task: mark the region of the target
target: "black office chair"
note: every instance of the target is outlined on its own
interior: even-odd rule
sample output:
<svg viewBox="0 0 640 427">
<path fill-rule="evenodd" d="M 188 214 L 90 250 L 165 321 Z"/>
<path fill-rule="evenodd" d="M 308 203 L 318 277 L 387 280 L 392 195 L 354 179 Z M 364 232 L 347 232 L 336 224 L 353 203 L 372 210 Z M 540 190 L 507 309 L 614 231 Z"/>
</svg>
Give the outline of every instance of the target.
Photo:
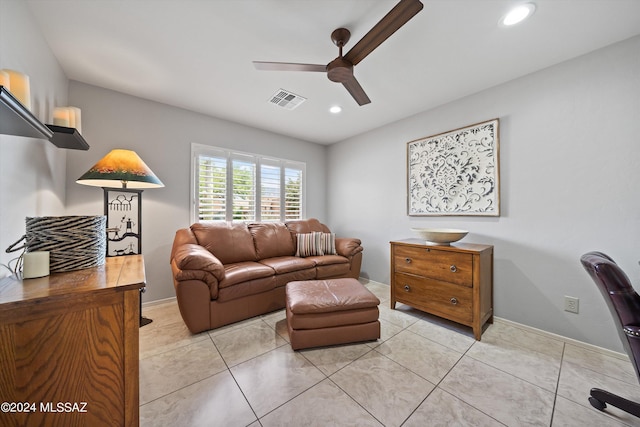
<svg viewBox="0 0 640 427">
<path fill-rule="evenodd" d="M 640 360 L 640 296 L 636 293 L 624 271 L 608 256 L 600 252 L 589 252 L 581 257 L 581 263 L 597 285 L 607 304 L 616 324 L 618 334 L 631 361 L 640 382 L 639 364 Z M 626 399 L 601 389 L 593 388 L 590 392 L 589 402 L 595 408 L 602 411 L 606 408 L 607 403 L 640 418 L 640 404 Z"/>
</svg>

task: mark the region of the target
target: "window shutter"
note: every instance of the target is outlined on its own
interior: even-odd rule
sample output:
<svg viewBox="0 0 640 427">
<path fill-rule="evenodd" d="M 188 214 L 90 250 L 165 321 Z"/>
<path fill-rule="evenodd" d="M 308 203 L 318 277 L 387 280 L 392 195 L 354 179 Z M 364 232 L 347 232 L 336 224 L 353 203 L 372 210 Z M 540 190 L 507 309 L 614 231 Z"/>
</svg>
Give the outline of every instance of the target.
<svg viewBox="0 0 640 427">
<path fill-rule="evenodd" d="M 232 159 L 233 171 L 232 177 L 233 187 L 233 220 L 244 221 L 256 221 L 256 165 L 248 161 Z"/>
<path fill-rule="evenodd" d="M 281 221 L 281 167 L 265 164 L 261 164 L 261 175 L 260 179 L 261 189 L 260 205 L 261 211 L 261 221 Z"/>
<path fill-rule="evenodd" d="M 193 221 L 284 221 L 302 219 L 305 214 L 304 185 L 306 163 L 268 157 L 197 144 L 192 144 L 192 166 L 191 217 Z"/>
<path fill-rule="evenodd" d="M 220 158 L 201 155 L 198 158 L 198 216 L 198 221 L 214 221 L 226 219 L 226 186 L 227 162 L 225 158 Z"/>
<path fill-rule="evenodd" d="M 302 170 L 291 168 L 285 168 L 285 221 L 294 220 L 302 218 Z"/>
</svg>

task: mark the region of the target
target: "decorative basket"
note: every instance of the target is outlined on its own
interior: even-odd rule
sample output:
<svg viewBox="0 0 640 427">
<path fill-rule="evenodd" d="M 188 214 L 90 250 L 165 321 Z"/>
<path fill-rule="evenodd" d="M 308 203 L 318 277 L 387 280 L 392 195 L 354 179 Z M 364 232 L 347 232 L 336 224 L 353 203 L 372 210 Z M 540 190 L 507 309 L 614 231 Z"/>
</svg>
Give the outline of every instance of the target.
<svg viewBox="0 0 640 427">
<path fill-rule="evenodd" d="M 50 272 L 62 272 L 88 268 L 103 265 L 105 261 L 106 247 L 106 216 L 62 216 L 58 217 L 26 217 L 26 242 L 27 252 L 40 251 L 50 251 Z"/>
</svg>

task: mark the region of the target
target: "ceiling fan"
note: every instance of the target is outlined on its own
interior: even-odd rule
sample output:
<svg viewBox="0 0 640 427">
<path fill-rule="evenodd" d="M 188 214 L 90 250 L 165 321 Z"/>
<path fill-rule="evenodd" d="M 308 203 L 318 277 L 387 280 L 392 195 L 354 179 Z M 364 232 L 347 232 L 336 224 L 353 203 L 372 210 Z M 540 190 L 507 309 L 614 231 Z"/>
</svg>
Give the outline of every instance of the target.
<svg viewBox="0 0 640 427">
<path fill-rule="evenodd" d="M 271 62 L 253 61 L 255 68 L 259 70 L 286 71 L 301 71 L 326 72 L 329 79 L 335 82 L 342 83 L 347 90 L 360 106 L 367 104 L 371 102 L 369 98 L 354 76 L 352 68 L 361 61 L 396 31 L 404 25 L 423 8 L 423 4 L 418 0 L 402 0 L 373 27 L 344 57 L 342 51 L 345 44 L 349 41 L 350 33 L 346 28 L 338 28 L 332 32 L 331 39 L 339 49 L 339 56 L 326 65 L 293 63 Z"/>
</svg>

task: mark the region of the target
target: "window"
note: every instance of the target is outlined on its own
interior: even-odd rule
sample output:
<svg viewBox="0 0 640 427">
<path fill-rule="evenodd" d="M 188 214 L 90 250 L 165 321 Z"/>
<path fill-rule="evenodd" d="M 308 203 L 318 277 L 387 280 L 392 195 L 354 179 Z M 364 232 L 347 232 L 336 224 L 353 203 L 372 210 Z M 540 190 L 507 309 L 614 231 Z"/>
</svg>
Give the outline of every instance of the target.
<svg viewBox="0 0 640 427">
<path fill-rule="evenodd" d="M 267 157 L 196 144 L 192 144 L 192 180 L 193 184 L 192 197 L 192 222 L 213 221 L 284 221 L 304 218 L 304 177 L 305 163 Z"/>
</svg>

